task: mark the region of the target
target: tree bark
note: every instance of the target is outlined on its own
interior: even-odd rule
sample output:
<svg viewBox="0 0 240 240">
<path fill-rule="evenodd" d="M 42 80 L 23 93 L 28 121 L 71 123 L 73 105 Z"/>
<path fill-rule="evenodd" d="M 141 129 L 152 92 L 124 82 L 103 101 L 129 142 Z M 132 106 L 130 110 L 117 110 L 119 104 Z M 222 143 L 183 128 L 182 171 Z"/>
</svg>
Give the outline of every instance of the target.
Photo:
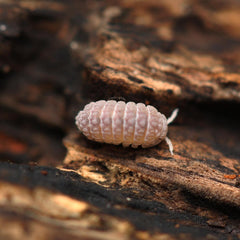
<svg viewBox="0 0 240 240">
<path fill-rule="evenodd" d="M 0 2 L 0 69 L 1 73 L 0 92 L 0 201 L 1 239 L 200 239 L 240 239 L 240 129 L 239 125 L 240 81 L 240 5 L 237 0 L 225 1 L 166 1 L 91 1 L 62 1 L 52 2 L 36 1 Z M 154 147 L 146 149 L 135 149 L 94 142 L 87 139 L 78 131 L 74 123 L 74 117 L 88 102 L 103 99 L 107 100 L 112 97 L 123 97 L 128 101 L 141 102 L 152 105 L 168 117 L 176 107 L 180 108 L 178 117 L 169 127 L 168 136 L 174 145 L 174 156 L 170 154 L 167 145 L 163 142 Z"/>
</svg>

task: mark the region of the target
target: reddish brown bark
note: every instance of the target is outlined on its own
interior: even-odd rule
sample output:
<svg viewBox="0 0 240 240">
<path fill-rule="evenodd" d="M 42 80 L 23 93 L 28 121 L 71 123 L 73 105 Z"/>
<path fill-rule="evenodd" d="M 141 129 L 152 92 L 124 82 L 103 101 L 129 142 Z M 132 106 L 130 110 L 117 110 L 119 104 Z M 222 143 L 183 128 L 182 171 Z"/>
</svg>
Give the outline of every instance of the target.
<svg viewBox="0 0 240 240">
<path fill-rule="evenodd" d="M 48 2 L 36 1 L 0 4 L 0 69 L 1 73 L 0 92 L 0 202 L 1 238 L 18 239 L 127 239 L 239 239 L 240 193 L 239 189 L 240 159 L 240 116 L 239 112 L 240 92 L 240 20 L 240 6 L 238 0 L 224 1 L 167 1 L 68 1 Z M 135 149 L 91 142 L 80 134 L 74 124 L 74 116 L 88 102 L 111 97 L 124 97 L 128 101 L 143 102 L 154 106 L 168 117 L 175 107 L 181 109 L 176 120 L 169 128 L 169 136 L 173 142 L 175 155 L 171 156 L 165 143 L 149 149 Z"/>
</svg>

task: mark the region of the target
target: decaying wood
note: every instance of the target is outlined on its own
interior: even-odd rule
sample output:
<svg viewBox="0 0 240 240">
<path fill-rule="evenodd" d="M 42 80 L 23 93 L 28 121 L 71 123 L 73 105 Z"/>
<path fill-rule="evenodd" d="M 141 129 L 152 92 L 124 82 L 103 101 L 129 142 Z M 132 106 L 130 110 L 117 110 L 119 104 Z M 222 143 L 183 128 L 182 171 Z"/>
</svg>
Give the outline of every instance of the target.
<svg viewBox="0 0 240 240">
<path fill-rule="evenodd" d="M 239 1 L 200 1 L 194 0 L 162 1 L 49 1 L 0 1 L 0 69 L 1 73 L 0 92 L 0 203 L 1 239 L 203 239 L 240 239 L 240 191 L 239 187 L 240 169 L 240 116 L 239 112 L 240 92 L 240 6 Z M 87 102 L 112 97 L 123 97 L 128 101 L 143 102 L 154 106 L 168 117 L 175 107 L 179 107 L 180 111 L 176 121 L 170 126 L 168 135 L 172 140 L 175 155 L 171 156 L 164 142 L 150 149 L 135 149 L 92 142 L 79 133 L 74 124 L 74 116 Z"/>
</svg>

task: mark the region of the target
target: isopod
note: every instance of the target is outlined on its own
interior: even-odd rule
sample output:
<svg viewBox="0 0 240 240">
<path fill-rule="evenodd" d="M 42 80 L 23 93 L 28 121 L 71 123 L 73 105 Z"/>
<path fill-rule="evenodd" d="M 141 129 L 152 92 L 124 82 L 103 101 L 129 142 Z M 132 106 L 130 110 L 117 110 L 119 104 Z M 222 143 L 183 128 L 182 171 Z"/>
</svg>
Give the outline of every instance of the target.
<svg viewBox="0 0 240 240">
<path fill-rule="evenodd" d="M 163 140 L 168 144 L 170 153 L 173 155 L 173 146 L 170 140 L 167 136 L 168 126 L 176 117 L 179 109 L 175 109 L 172 114 L 167 120 L 164 115 L 157 111 L 155 107 L 141 103 L 127 102 L 111 100 L 105 101 L 104 99 L 96 102 L 91 102 L 85 106 L 83 110 L 79 112 L 76 118 L 76 124 L 79 129 L 88 139 L 100 142 L 108 143 L 116 145 L 121 144 L 125 147 L 131 146 L 136 149 L 140 145 L 144 148 L 155 146 Z"/>
</svg>

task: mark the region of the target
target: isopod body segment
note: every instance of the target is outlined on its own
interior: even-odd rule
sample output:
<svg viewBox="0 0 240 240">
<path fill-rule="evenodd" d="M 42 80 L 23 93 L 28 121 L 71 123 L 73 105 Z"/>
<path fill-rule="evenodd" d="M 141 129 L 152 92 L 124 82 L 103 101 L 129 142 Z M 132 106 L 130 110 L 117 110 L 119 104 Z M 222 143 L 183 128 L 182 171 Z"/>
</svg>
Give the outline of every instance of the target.
<svg viewBox="0 0 240 240">
<path fill-rule="evenodd" d="M 80 111 L 76 117 L 76 124 L 80 131 L 89 139 L 99 142 L 103 142 L 117 145 L 121 144 L 125 147 L 131 146 L 136 149 L 140 145 L 144 148 L 155 146 L 163 140 L 165 140 L 169 146 L 170 151 L 173 155 L 173 148 L 170 140 L 166 137 L 168 129 L 168 124 L 173 121 L 177 114 L 178 109 L 175 109 L 171 117 L 168 119 L 155 108 L 153 106 L 140 103 L 128 102 L 109 100 L 110 101 L 101 100 L 96 102 L 92 102 L 86 105 L 82 111 Z"/>
</svg>

